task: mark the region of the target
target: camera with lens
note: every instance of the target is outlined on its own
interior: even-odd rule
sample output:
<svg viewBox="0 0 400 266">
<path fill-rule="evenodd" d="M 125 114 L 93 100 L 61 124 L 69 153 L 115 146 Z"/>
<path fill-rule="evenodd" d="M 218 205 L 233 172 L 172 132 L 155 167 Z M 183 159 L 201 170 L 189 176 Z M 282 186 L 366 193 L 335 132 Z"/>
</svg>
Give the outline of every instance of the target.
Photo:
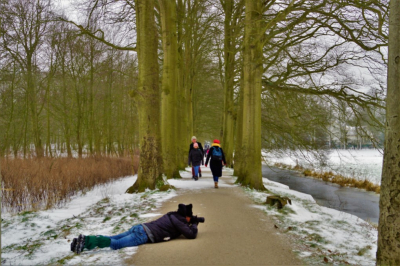
<svg viewBox="0 0 400 266">
<path fill-rule="evenodd" d="M 192 216 L 190 222 L 193 224 L 203 223 L 205 222 L 205 218 L 203 217 Z"/>
</svg>

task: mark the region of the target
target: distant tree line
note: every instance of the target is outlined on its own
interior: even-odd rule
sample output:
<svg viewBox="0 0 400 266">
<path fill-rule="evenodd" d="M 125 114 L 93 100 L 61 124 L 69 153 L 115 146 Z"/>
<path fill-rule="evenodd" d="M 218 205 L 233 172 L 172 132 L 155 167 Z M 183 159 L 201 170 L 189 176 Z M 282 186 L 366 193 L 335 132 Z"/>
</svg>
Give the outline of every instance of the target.
<svg viewBox="0 0 400 266">
<path fill-rule="evenodd" d="M 106 44 L 82 32 L 73 25 L 60 20 L 51 1 L 27 1 L 13 0 L 2 2 L 0 48 L 1 54 L 0 63 L 0 140 L 0 153 L 2 157 L 11 154 L 16 157 L 45 156 L 58 156 L 63 153 L 69 157 L 76 156 L 103 154 L 123 156 L 139 148 L 138 104 L 134 100 L 138 79 L 138 58 L 134 49 L 119 49 Z M 218 102 L 222 101 L 222 93 L 218 92 L 220 85 L 216 76 L 217 65 L 200 51 L 210 49 L 210 44 L 206 43 L 204 47 L 200 47 L 192 66 L 190 82 L 196 88 L 198 100 L 196 106 L 190 106 L 197 115 L 190 119 L 195 131 L 209 140 L 219 133 L 220 115 L 209 111 L 208 103 L 215 105 L 215 110 L 222 112 L 222 107 Z M 90 31 L 99 30 L 100 18 L 93 15 L 90 21 Z M 107 32 L 116 41 L 118 31 L 110 28 Z M 215 123 L 208 123 L 208 119 L 201 114 L 209 114 Z M 181 143 L 187 145 L 192 129 Z M 176 146 L 180 136 L 174 135 L 175 141 L 170 144 Z M 216 97 L 208 98 L 208 92 L 213 93 Z M 207 43 L 212 39 L 209 35 Z M 189 39 L 193 43 L 197 39 Z"/>
<path fill-rule="evenodd" d="M 257 2 L 241 0 L 115 1 L 88 1 L 73 4 L 80 17 L 75 21 L 54 8 L 50 0 L 30 1 L 11 0 L 3 1 L 1 31 L 1 124 L 4 129 L 1 133 L 1 153 L 28 156 L 33 148 L 36 156 L 53 156 L 55 152 L 64 151 L 68 156 L 88 154 L 123 154 L 140 147 L 142 167 L 149 161 L 162 167 L 149 175 L 152 188 L 163 172 L 169 178 L 179 176 L 179 170 L 184 167 L 188 141 L 194 133 L 200 139 L 221 138 L 229 167 L 234 165 L 241 184 L 260 183 L 262 173 L 253 170 L 261 168 L 260 149 L 308 149 L 382 146 L 386 68 L 387 60 L 388 2 L 332 1 L 275 1 Z M 150 163 L 146 169 L 153 171 Z"/>
</svg>

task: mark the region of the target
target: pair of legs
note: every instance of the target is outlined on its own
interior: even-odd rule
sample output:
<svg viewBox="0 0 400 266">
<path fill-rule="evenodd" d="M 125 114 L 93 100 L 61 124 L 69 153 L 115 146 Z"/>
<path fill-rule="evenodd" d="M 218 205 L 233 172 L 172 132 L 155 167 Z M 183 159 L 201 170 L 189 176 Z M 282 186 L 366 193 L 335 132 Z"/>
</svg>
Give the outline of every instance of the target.
<svg viewBox="0 0 400 266">
<path fill-rule="evenodd" d="M 201 170 L 200 171 L 200 166 L 192 166 L 192 168 L 194 171 L 194 175 L 193 176 L 197 178 L 198 176 L 199 178 L 199 174 Z"/>
<path fill-rule="evenodd" d="M 192 166 L 192 176 L 198 176 L 199 175 L 201 178 L 201 168 L 202 167 L 198 166 L 198 174 L 196 174 L 195 171 L 193 164 Z"/>
<path fill-rule="evenodd" d="M 110 248 L 114 250 L 123 248 L 128 247 L 136 246 L 144 244 L 148 242 L 148 237 L 142 225 L 140 224 L 134 226 L 127 231 L 123 233 L 113 236 L 104 236 L 111 239 L 111 243 Z"/>
</svg>

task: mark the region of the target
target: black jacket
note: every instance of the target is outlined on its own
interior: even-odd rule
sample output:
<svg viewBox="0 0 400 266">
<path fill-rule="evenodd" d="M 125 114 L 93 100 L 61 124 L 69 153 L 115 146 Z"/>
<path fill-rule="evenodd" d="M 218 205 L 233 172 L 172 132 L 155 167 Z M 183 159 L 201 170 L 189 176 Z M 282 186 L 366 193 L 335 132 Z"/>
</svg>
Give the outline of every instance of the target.
<svg viewBox="0 0 400 266">
<path fill-rule="evenodd" d="M 196 239 L 198 230 L 196 224 L 189 224 L 184 216 L 181 215 L 176 212 L 169 212 L 158 219 L 154 221 L 148 223 L 144 223 L 150 230 L 154 237 L 154 241 L 157 242 L 167 241 L 171 239 L 174 239 L 178 237 L 182 234 L 189 239 Z"/>
<path fill-rule="evenodd" d="M 204 163 L 204 157 L 202 152 L 199 148 L 197 149 L 192 149 L 189 153 L 188 164 L 189 166 L 192 162 L 192 166 L 196 166 L 203 165 Z"/>
<path fill-rule="evenodd" d="M 198 146 L 198 149 L 202 151 L 203 153 L 203 148 L 201 143 L 199 142 L 197 142 Z M 189 153 L 190 155 L 190 151 L 195 148 L 193 146 L 194 143 L 192 142 L 190 145 Z"/>
<path fill-rule="evenodd" d="M 220 160 L 213 160 L 212 157 L 212 153 L 215 146 L 212 146 L 209 150 L 208 155 L 207 153 L 206 164 L 205 162 L 206 166 L 210 160 L 210 168 L 214 177 L 215 176 L 221 177 L 222 175 L 222 167 L 223 167 L 222 163 L 223 161 L 225 165 L 226 163 L 226 162 L 223 150 L 220 148 L 221 149 L 222 157 L 222 161 Z"/>
</svg>

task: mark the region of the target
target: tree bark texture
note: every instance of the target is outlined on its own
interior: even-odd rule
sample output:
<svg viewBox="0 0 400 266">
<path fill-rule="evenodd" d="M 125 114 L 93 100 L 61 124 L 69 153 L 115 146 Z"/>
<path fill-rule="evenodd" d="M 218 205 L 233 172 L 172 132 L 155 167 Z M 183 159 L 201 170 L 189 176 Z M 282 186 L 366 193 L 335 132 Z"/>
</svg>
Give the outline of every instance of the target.
<svg viewBox="0 0 400 266">
<path fill-rule="evenodd" d="M 244 74 L 243 78 L 244 82 L 243 99 L 243 121 L 242 130 L 243 134 L 242 139 L 241 153 L 243 164 L 237 182 L 245 186 L 261 190 L 265 189 L 262 181 L 261 166 L 261 103 L 262 73 L 263 69 L 262 60 L 262 43 L 261 39 L 262 33 L 260 33 L 262 17 L 261 9 L 262 11 L 261 1 L 245 0 L 245 20 L 244 53 L 244 64 L 243 68 Z"/>
<path fill-rule="evenodd" d="M 225 14 L 224 29 L 225 34 L 224 45 L 224 61 L 225 65 L 224 88 L 224 112 L 223 135 L 223 142 L 224 151 L 226 162 L 228 167 L 233 167 L 234 134 L 234 103 L 233 105 L 234 97 L 234 67 L 235 47 L 233 43 L 232 24 L 232 17 L 233 7 L 234 3 L 233 0 L 226 0 L 224 3 L 224 10 Z"/>
<path fill-rule="evenodd" d="M 140 159 L 137 180 L 134 185 L 127 190 L 128 194 L 135 191 L 142 192 L 147 188 L 151 189 L 155 189 L 157 180 L 161 178 L 162 170 L 162 159 L 160 123 L 160 104 L 159 81 L 159 70 L 157 54 L 157 33 L 155 22 L 154 0 L 136 0 L 137 30 L 137 44 L 139 69 L 138 93 L 137 97 L 139 109 L 139 128 L 140 150 Z"/>
<path fill-rule="evenodd" d="M 241 74 L 239 91 L 238 104 L 237 116 L 236 123 L 236 141 L 235 148 L 236 146 L 234 157 L 235 164 L 234 165 L 234 176 L 242 176 L 242 172 L 244 157 L 243 159 L 241 150 L 242 152 L 241 146 L 242 148 L 243 132 L 243 83 L 244 85 L 243 78 L 243 71 Z M 239 179 L 235 182 L 239 182 L 240 180 Z"/>
<path fill-rule="evenodd" d="M 177 73 L 178 51 L 176 19 L 176 2 L 167 0 L 159 0 L 160 6 L 160 13 L 162 29 L 162 45 L 164 53 L 163 64 L 162 87 L 162 94 L 161 92 L 162 102 L 161 122 L 162 132 L 163 166 L 164 174 L 169 178 L 179 177 L 178 160 L 177 154 L 178 150 L 176 140 L 178 129 L 178 124 L 182 122 L 177 118 L 178 116 L 177 103 L 178 77 Z"/>
<path fill-rule="evenodd" d="M 380 213 L 378 233 L 377 265 L 400 265 L 400 104 L 400 19 L 400 0 L 392 0 L 390 4 L 389 27 L 389 45 L 388 82 L 386 106 L 386 124 L 385 143 L 382 174 L 380 200 Z"/>
<path fill-rule="evenodd" d="M 177 106 L 178 110 L 177 117 L 178 121 L 180 121 L 178 125 L 178 129 L 177 140 L 176 140 L 178 152 L 177 153 L 177 159 L 179 169 L 184 169 L 187 164 L 188 153 L 190 140 L 189 123 L 189 114 L 188 110 L 189 106 L 188 102 L 189 100 L 186 93 L 186 78 L 187 66 L 185 61 L 184 46 L 183 44 L 185 39 L 183 32 L 184 28 L 186 8 L 182 0 L 177 0 L 177 30 L 178 52 L 178 60 L 177 64 L 178 70 L 178 83 L 177 100 L 178 98 Z"/>
</svg>

